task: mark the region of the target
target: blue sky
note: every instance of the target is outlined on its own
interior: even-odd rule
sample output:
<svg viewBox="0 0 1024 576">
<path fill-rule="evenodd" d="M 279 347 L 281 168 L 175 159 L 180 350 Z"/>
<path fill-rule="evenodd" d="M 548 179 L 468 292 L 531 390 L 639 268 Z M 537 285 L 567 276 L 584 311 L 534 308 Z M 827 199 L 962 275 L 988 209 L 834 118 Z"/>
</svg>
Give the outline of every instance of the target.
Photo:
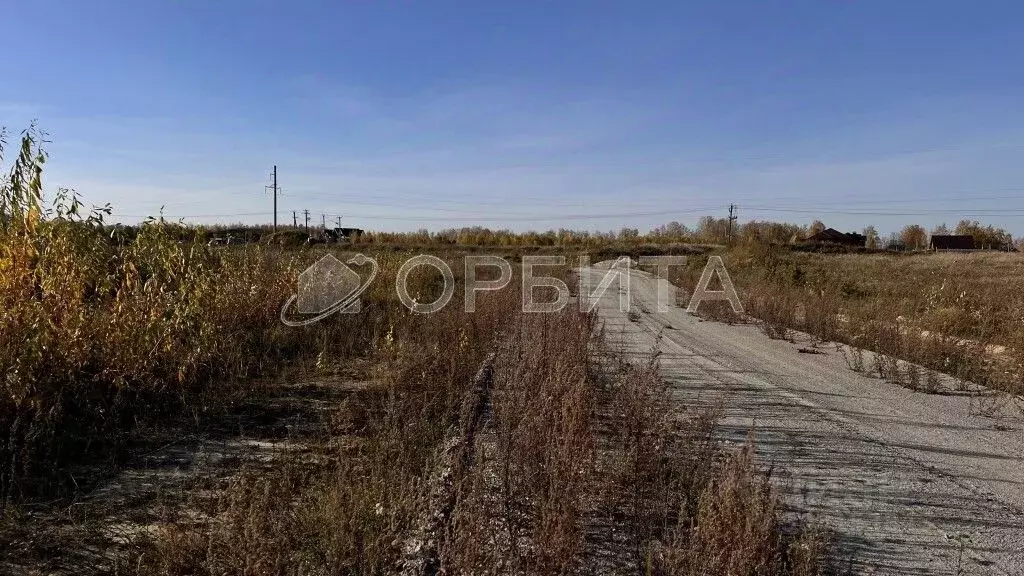
<svg viewBox="0 0 1024 576">
<path fill-rule="evenodd" d="M 674 220 L 692 224 L 702 214 L 724 215 L 730 202 L 739 205 L 740 219 L 819 220 L 842 230 L 873 224 L 885 233 L 909 222 L 953 224 L 966 214 L 1024 235 L 1024 4 L 1007 1 L 709 2 L 293 0 L 193 1 L 34 0 L 0 6 L 0 124 L 17 131 L 35 117 L 52 136 L 46 185 L 74 187 L 92 203 L 112 202 L 119 220 L 130 222 L 158 212 L 199 222 L 270 222 L 269 171 L 277 163 L 283 192 L 279 204 L 281 222 L 303 209 L 364 228 L 404 230 L 477 224 L 518 229 L 649 227 Z"/>
</svg>

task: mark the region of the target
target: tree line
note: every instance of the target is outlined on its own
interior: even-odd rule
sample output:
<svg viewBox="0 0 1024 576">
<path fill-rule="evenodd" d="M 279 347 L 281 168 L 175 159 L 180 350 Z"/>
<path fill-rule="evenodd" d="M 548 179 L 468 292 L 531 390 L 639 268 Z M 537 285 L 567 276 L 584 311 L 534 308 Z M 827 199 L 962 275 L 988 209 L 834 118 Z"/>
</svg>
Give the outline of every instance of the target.
<svg viewBox="0 0 1024 576">
<path fill-rule="evenodd" d="M 902 247 L 908 249 L 923 249 L 929 246 L 930 237 L 936 235 L 960 235 L 973 237 L 976 248 L 1004 250 L 1014 247 L 1014 237 L 1004 229 L 989 225 L 984 225 L 979 222 L 965 219 L 961 221 L 952 229 L 944 223 L 934 228 L 929 232 L 923 227 L 917 224 L 910 224 L 903 227 L 899 233 L 893 233 L 886 244 L 887 247 Z M 881 247 L 877 234 L 872 227 L 868 227 L 873 233 L 874 245 L 872 245 L 871 238 L 865 230 L 865 235 L 869 237 L 868 248 Z M 1024 238 L 1017 240 L 1017 246 L 1024 247 Z"/>
<path fill-rule="evenodd" d="M 521 232 L 477 226 L 444 229 L 433 231 L 425 229 L 409 232 L 365 231 L 357 240 L 361 243 L 412 245 L 440 244 L 445 245 L 513 247 L 522 246 L 572 246 L 590 248 L 612 244 L 669 243 L 770 245 L 800 244 L 809 237 L 827 228 L 819 219 L 808 225 L 782 222 L 753 220 L 742 224 L 734 222 L 731 228 L 728 219 L 704 216 L 693 227 L 674 221 L 654 227 L 646 232 L 630 227 L 606 231 L 592 231 L 566 228 Z M 918 224 L 909 224 L 883 238 L 873 225 L 862 228 L 866 248 L 911 250 L 928 248 L 931 235 L 957 234 L 972 236 L 978 248 L 1005 250 L 1015 247 L 1024 252 L 1024 238 L 1016 240 L 1004 229 L 970 220 L 962 220 L 954 227 L 942 224 L 929 230 Z M 243 242 L 256 242 L 273 232 L 271 225 L 224 224 L 191 226 L 183 223 L 151 219 L 162 222 L 171 232 L 185 238 L 197 234 L 211 238 L 228 234 Z M 138 232 L 138 226 L 108 225 L 109 236 L 129 243 Z M 319 227 L 309 229 L 312 235 L 319 234 Z M 304 234 L 303 226 L 295 230 Z"/>
<path fill-rule="evenodd" d="M 767 244 L 771 245 L 798 244 L 827 227 L 818 219 L 807 225 L 770 221 L 752 221 L 730 224 L 728 219 L 703 216 L 693 228 L 675 220 L 653 228 L 644 234 L 637 228 L 624 227 L 617 231 L 592 231 L 561 228 L 556 230 L 519 232 L 476 226 L 431 231 L 424 229 L 413 232 L 383 232 L 367 231 L 360 241 L 374 243 L 474 245 L 481 246 L 574 246 L 591 247 L 617 243 L 648 243 Z M 924 249 L 928 247 L 930 236 L 952 234 L 973 236 L 976 247 L 992 249 L 1009 249 L 1015 246 L 1013 236 L 1004 229 L 965 219 L 952 228 L 943 223 L 930 231 L 918 224 L 909 224 L 883 238 L 874 226 L 867 226 L 862 231 L 867 249 Z M 1024 238 L 1017 240 L 1016 246 L 1024 251 Z"/>
</svg>

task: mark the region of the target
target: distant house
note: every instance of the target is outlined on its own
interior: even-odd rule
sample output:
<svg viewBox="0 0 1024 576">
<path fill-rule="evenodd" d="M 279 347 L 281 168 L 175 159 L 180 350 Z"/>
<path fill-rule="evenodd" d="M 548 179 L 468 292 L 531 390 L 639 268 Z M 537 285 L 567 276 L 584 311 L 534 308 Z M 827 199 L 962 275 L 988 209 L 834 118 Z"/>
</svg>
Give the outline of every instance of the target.
<svg viewBox="0 0 1024 576">
<path fill-rule="evenodd" d="M 930 240 L 929 249 L 934 250 L 972 250 L 976 249 L 974 237 L 970 235 L 932 235 Z"/>
<path fill-rule="evenodd" d="M 806 238 L 803 242 L 811 244 L 833 244 L 849 246 L 864 247 L 867 239 L 864 235 L 856 233 L 843 233 L 831 228 L 827 228 Z"/>
</svg>

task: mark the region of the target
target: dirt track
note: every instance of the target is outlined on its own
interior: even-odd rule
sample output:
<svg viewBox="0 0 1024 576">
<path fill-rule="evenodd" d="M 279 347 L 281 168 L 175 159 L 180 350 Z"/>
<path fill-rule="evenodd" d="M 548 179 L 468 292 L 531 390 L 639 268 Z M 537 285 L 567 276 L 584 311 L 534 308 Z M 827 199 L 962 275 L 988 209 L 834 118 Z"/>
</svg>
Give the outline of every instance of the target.
<svg viewBox="0 0 1024 576">
<path fill-rule="evenodd" d="M 661 369 L 683 404 L 703 407 L 723 402 L 722 438 L 742 443 L 751 429 L 755 433 L 761 465 L 770 468 L 792 511 L 811 515 L 833 532 L 835 569 L 842 574 L 1024 574 L 1024 420 L 1005 411 L 1000 418 L 975 415 L 978 403 L 970 397 L 919 393 L 850 370 L 832 346 L 820 346 L 821 355 L 798 352 L 809 344 L 798 334 L 795 343 L 769 339 L 758 327 L 703 321 L 674 306 L 667 312 L 657 312 L 658 280 L 643 271 L 630 272 L 631 313 L 619 311 L 619 295 L 613 283 L 599 305 L 610 342 L 628 356 L 643 359 L 657 352 Z M 597 266 L 583 271 L 596 286 L 606 271 Z"/>
</svg>

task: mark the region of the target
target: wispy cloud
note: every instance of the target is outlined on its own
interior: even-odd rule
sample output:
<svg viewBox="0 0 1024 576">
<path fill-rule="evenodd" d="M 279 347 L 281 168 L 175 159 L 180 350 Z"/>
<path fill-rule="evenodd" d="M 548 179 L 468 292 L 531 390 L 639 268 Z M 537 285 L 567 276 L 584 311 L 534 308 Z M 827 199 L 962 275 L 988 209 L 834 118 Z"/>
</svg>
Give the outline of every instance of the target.
<svg viewBox="0 0 1024 576">
<path fill-rule="evenodd" d="M 16 123 L 16 125 L 8 125 L 7 129 L 14 129 L 22 124 L 27 125 L 27 123 L 37 118 L 48 110 L 47 106 L 27 102 L 7 101 L 0 101 L 0 124 Z"/>
<path fill-rule="evenodd" d="M 1024 180 L 1024 165 L 1018 161 L 1024 142 L 1024 126 L 1013 117 L 999 124 L 976 111 L 978 128 L 953 129 L 946 102 L 931 106 L 899 123 L 873 118 L 809 137 L 780 135 L 769 142 L 735 146 L 742 134 L 713 135 L 713 127 L 691 125 L 662 101 L 642 101 L 600 93 L 556 92 L 513 81 L 476 82 L 412 94 L 384 95 L 369 89 L 301 76 L 288 86 L 291 103 L 302 109 L 271 129 L 230 119 L 212 126 L 189 126 L 158 118 L 54 118 L 56 139 L 49 183 L 80 189 L 92 203 L 112 202 L 123 215 L 153 214 L 166 205 L 168 215 L 228 215 L 207 220 L 264 222 L 271 203 L 264 190 L 270 165 L 279 164 L 284 194 L 279 202 L 283 219 L 293 209 L 344 215 L 353 224 L 369 228 L 411 228 L 460 224 L 473 217 L 509 217 L 514 228 L 565 226 L 606 229 L 626 225 L 644 228 L 670 220 L 695 221 L 699 211 L 722 213 L 731 201 L 740 204 L 742 218 L 771 218 L 810 221 L 814 209 L 836 227 L 859 228 L 868 222 L 895 228 L 907 217 L 878 218 L 840 212 L 906 210 L 906 206 L 950 208 L 950 218 L 938 213 L 919 221 L 955 220 L 954 211 L 976 193 L 1004 190 Z M 943 138 L 936 135 L 934 125 L 944 123 L 952 129 Z M 1020 218 L 990 218 L 1012 229 Z M 622 218 L 588 219 L 587 214 L 616 214 Z M 535 226 L 519 215 L 544 216 Z M 1021 199 L 1008 204 L 1024 210 Z"/>
</svg>

